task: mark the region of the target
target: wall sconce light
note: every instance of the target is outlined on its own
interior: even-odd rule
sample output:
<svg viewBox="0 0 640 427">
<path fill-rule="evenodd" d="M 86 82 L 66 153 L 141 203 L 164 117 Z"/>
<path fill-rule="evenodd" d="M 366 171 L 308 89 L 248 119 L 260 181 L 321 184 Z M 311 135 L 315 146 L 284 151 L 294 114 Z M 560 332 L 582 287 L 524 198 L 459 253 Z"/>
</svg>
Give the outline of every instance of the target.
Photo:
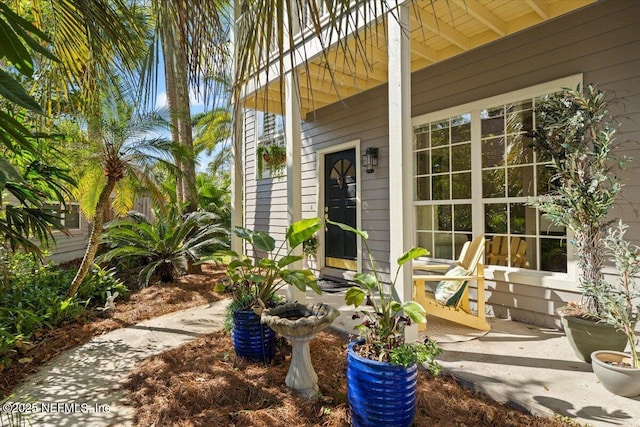
<svg viewBox="0 0 640 427">
<path fill-rule="evenodd" d="M 373 166 L 378 166 L 378 147 L 370 147 L 365 149 L 364 154 L 363 152 L 361 161 L 363 169 L 365 167 L 365 172 L 370 173 L 374 172 Z"/>
</svg>

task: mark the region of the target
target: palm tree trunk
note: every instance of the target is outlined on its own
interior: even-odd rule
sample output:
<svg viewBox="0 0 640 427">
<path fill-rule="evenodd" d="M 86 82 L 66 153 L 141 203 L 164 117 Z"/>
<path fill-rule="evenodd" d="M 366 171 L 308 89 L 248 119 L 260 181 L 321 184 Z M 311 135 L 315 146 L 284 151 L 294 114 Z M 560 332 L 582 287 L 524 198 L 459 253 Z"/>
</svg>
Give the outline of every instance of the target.
<svg viewBox="0 0 640 427">
<path fill-rule="evenodd" d="M 71 284 L 68 296 L 73 297 L 77 292 L 82 282 L 88 273 L 94 261 L 99 246 L 106 213 L 110 206 L 110 196 L 117 183 L 118 179 L 108 177 L 107 183 L 101 192 L 96 206 L 96 210 L 93 219 L 93 226 L 84 256 L 78 271 Z"/>
<path fill-rule="evenodd" d="M 176 88 L 174 75 L 173 71 L 175 67 L 172 53 L 173 49 L 168 45 L 169 31 L 167 30 L 161 32 L 163 39 L 163 51 L 166 95 L 167 101 L 167 107 L 170 117 L 172 141 L 177 145 L 179 142 L 179 128 L 176 114 L 175 113 L 176 108 L 175 104 L 176 94 Z M 174 153 L 174 158 L 178 172 L 175 177 L 176 183 L 176 199 L 179 207 L 184 202 L 183 187 L 183 176 L 181 171 L 183 171 L 182 158 L 177 150 Z"/>
<path fill-rule="evenodd" d="M 176 163 L 180 172 L 176 179 L 176 194 L 179 205 L 186 204 L 186 212 L 197 210 L 197 195 L 195 181 L 195 160 L 194 155 L 188 84 L 186 70 L 186 48 L 180 37 L 173 28 L 166 28 L 161 33 L 163 37 L 163 46 L 167 99 L 167 105 L 170 115 L 172 127 L 172 139 L 180 145 L 180 155 L 176 155 Z"/>
</svg>

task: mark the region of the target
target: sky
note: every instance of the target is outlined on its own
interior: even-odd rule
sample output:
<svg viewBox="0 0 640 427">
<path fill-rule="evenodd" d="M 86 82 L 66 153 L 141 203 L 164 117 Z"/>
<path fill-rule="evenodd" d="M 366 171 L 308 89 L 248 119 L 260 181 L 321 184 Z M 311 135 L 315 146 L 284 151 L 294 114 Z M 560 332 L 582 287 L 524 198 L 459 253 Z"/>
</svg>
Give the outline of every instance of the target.
<svg viewBox="0 0 640 427">
<path fill-rule="evenodd" d="M 155 104 L 154 106 L 155 110 L 166 110 L 167 106 L 167 98 L 164 75 L 164 71 L 163 67 L 159 67 Z M 191 116 L 207 111 L 212 109 L 213 105 L 206 105 L 202 97 L 197 97 L 195 88 L 190 88 L 190 94 Z M 213 152 L 211 156 L 206 156 L 203 152 L 197 159 L 196 172 L 198 173 L 206 171 L 207 166 L 215 154 Z M 160 58 L 158 63 L 162 64 L 162 58 Z"/>
</svg>

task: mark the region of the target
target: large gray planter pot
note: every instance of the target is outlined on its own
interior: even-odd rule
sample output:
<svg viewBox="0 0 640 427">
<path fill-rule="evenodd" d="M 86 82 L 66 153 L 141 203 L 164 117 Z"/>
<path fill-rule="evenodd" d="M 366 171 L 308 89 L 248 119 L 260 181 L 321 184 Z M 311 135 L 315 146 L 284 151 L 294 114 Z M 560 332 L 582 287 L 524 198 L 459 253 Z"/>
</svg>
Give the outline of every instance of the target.
<svg viewBox="0 0 640 427">
<path fill-rule="evenodd" d="M 607 362 L 619 363 L 624 359 L 629 359 L 631 355 L 616 351 L 602 350 L 591 353 L 592 366 L 594 373 L 602 385 L 609 391 L 614 394 L 625 397 L 631 397 L 640 396 L 640 369 L 636 368 L 629 368 L 613 365 Z"/>
<path fill-rule="evenodd" d="M 568 316 L 561 315 L 561 321 L 566 335 L 577 357 L 584 362 L 591 363 L 591 354 L 597 350 L 603 350 L 624 351 L 627 343 L 627 337 L 623 332 L 610 325 L 603 323 L 586 320 L 578 317 Z"/>
</svg>

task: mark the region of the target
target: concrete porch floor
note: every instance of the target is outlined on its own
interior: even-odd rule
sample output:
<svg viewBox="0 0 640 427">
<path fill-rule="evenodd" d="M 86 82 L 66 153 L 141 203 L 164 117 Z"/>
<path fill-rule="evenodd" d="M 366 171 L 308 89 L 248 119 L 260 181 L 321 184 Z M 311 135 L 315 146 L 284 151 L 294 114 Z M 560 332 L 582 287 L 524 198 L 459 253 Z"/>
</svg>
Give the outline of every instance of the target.
<svg viewBox="0 0 640 427">
<path fill-rule="evenodd" d="M 444 351 L 438 360 L 445 370 L 456 377 L 463 385 L 483 393 L 497 401 L 503 402 L 541 416 L 550 417 L 559 414 L 573 419 L 581 424 L 593 426 L 621 426 L 640 427 L 640 397 L 632 399 L 613 395 L 601 386 L 592 371 L 591 365 L 578 360 L 562 331 L 512 321 L 492 318 L 488 321 L 493 329 L 485 336 L 465 342 L 440 344 Z M 354 308 L 344 305 L 344 291 L 319 296 L 312 292 L 307 292 L 307 303 L 321 301 L 330 304 L 341 311 L 341 316 L 334 321 L 332 327 L 346 333 L 350 333 L 355 323 L 351 318 Z"/>
</svg>

